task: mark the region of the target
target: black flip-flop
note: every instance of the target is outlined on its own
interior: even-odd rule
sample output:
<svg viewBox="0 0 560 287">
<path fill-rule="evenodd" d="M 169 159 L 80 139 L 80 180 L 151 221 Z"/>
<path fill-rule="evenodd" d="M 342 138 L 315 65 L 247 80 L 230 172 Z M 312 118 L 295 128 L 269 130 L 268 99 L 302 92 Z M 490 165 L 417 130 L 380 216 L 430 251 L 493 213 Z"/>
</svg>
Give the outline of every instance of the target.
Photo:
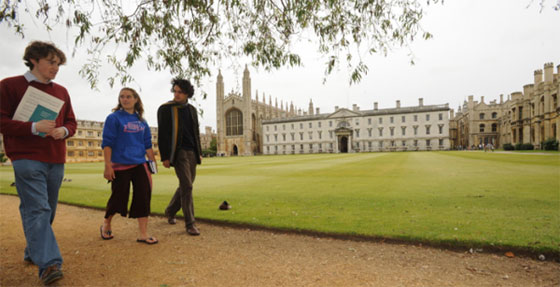
<svg viewBox="0 0 560 287">
<path fill-rule="evenodd" d="M 150 245 L 155 244 L 159 242 L 158 240 L 153 238 L 154 237 L 150 237 L 146 239 L 137 239 L 137 242 L 142 243 L 144 243 Z M 151 240 L 151 242 L 149 241 L 147 240 Z"/>
<path fill-rule="evenodd" d="M 105 237 L 103 231 L 103 225 L 101 225 L 100 228 L 100 234 L 102 239 L 104 240 L 108 240 L 113 239 L 113 237 L 111 233 L 113 232 L 110 230 L 109 230 L 105 233 L 110 236 L 109 237 Z"/>
</svg>

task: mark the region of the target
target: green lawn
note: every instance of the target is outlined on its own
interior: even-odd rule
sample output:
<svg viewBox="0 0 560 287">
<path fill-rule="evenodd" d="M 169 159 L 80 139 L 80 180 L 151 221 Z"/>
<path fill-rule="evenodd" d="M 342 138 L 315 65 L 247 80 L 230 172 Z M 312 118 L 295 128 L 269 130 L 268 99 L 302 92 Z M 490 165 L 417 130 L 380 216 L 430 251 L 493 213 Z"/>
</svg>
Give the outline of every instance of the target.
<svg viewBox="0 0 560 287">
<path fill-rule="evenodd" d="M 280 228 L 369 236 L 464 246 L 487 246 L 510 247 L 536 252 L 560 252 L 560 154 L 532 154 L 464 152 L 411 152 L 269 156 L 205 159 L 197 171 L 194 196 L 197 217 L 215 220 Z M 73 181 L 62 183 L 60 202 L 103 208 L 110 194 L 109 186 L 102 178 L 102 163 L 66 164 L 66 177 Z M 173 170 L 164 170 L 160 165 L 160 173 L 154 176 L 154 190 L 152 200 L 152 212 L 161 214 L 175 189 L 177 182 Z M 16 193 L 14 188 L 9 186 L 13 179 L 12 167 L 0 167 L 0 187 L 2 193 Z M 234 207 L 228 211 L 219 211 L 218 206 L 225 199 Z"/>
</svg>

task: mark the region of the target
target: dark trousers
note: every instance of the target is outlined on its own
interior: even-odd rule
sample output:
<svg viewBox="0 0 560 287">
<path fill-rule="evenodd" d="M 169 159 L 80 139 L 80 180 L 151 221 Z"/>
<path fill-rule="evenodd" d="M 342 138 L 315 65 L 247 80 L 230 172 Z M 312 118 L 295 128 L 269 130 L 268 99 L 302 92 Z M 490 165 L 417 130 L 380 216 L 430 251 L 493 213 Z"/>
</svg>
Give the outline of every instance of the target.
<svg viewBox="0 0 560 287">
<path fill-rule="evenodd" d="M 115 171 L 115 178 L 112 182 L 111 188 L 112 192 L 107 204 L 105 218 L 118 213 L 122 216 L 126 217 L 127 213 L 127 209 L 130 190 L 130 183 L 132 182 L 133 187 L 132 202 L 130 208 L 129 218 L 134 218 L 147 217 L 150 213 L 151 189 L 151 176 L 149 173 L 145 164 L 141 164 L 133 168 L 119 171 Z"/>
<path fill-rule="evenodd" d="M 172 217 L 182 208 L 185 220 L 186 227 L 189 227 L 195 223 L 193 199 L 192 195 L 193 183 L 195 179 L 197 162 L 195 153 L 192 151 L 188 151 L 181 149 L 179 149 L 174 165 L 175 172 L 179 180 L 179 186 L 168 205 L 165 212 L 168 217 Z"/>
</svg>

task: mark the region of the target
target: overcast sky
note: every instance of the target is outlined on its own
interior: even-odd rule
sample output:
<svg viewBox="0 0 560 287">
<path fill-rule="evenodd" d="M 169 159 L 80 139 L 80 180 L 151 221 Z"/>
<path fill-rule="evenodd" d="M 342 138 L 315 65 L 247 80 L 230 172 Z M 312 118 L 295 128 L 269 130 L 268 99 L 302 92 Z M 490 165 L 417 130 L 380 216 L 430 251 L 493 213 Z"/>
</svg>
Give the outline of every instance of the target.
<svg viewBox="0 0 560 287">
<path fill-rule="evenodd" d="M 430 6 L 422 23 L 424 29 L 433 34 L 435 38 L 414 42 L 410 49 L 395 49 L 386 56 L 376 55 L 367 57 L 369 72 L 359 84 L 348 85 L 349 78 L 345 67 L 329 76 L 323 85 L 324 59 L 316 52 L 316 47 L 300 43 L 303 67 L 267 72 L 249 67 L 252 80 L 252 97 L 255 98 L 255 90 L 259 90 L 259 101 L 263 93 L 274 100 L 292 102 L 297 107 L 307 110 L 310 99 L 324 113 L 334 112 L 334 106 L 351 108 L 356 103 L 362 110 L 373 109 L 373 102 L 379 102 L 379 108 L 394 108 L 396 100 L 401 100 L 401 106 L 413 106 L 418 104 L 418 98 L 423 98 L 425 105 L 448 103 L 455 110 L 472 94 L 478 101 L 482 95 L 486 102 L 499 99 L 501 93 L 505 98 L 514 91 L 522 91 L 523 85 L 532 83 L 534 70 L 543 68 L 544 63 L 553 61 L 555 73 L 560 62 L 560 12 L 551 8 L 557 1 L 546 1 L 547 6 L 541 12 L 539 4 L 529 0 L 453 0 L 441 5 Z M 68 89 L 71 96 L 77 119 L 103 121 L 117 102 L 119 85 L 112 89 L 102 82 L 98 91 L 92 90 L 86 80 L 79 77 L 78 72 L 83 62 L 84 54 L 71 58 L 73 38 L 64 28 L 48 34 L 39 25 L 27 24 L 26 39 L 20 39 L 3 22 L 0 26 L 0 53 L 2 61 L 0 68 L 0 78 L 23 74 L 26 70 L 22 60 L 23 51 L 28 43 L 33 40 L 54 41 L 68 56 L 67 64 L 62 66 L 55 81 Z M 151 126 L 157 126 L 156 111 L 160 104 L 172 98 L 169 83 L 172 76 L 165 72 L 150 72 L 140 65 L 132 71 L 138 83 L 129 85 L 138 90 L 144 103 L 146 119 Z M 213 71 L 214 75 L 203 84 L 208 94 L 208 100 L 197 99 L 197 105 L 205 111 L 201 121 L 201 130 L 206 126 L 216 127 L 215 103 L 215 88 L 217 71 Z M 226 93 L 241 89 L 242 69 L 237 71 L 221 67 Z M 415 65 L 410 64 L 410 50 L 413 54 Z M 102 70 L 101 81 L 106 78 Z"/>
</svg>

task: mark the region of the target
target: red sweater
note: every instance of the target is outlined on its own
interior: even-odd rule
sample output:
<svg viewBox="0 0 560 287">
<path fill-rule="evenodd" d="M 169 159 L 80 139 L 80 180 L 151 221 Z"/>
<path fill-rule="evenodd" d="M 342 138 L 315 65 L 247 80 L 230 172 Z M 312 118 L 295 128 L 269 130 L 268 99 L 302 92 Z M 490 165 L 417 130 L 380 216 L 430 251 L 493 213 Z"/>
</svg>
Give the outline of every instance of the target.
<svg viewBox="0 0 560 287">
<path fill-rule="evenodd" d="M 27 159 L 50 163 L 65 163 L 66 155 L 66 140 L 56 140 L 49 136 L 43 137 L 37 135 L 33 135 L 31 131 L 32 122 L 25 122 L 12 120 L 15 111 L 29 85 L 38 89 L 64 101 L 63 105 L 56 120 L 56 127 L 64 126 L 68 131 L 67 139 L 75 133 L 77 125 L 71 104 L 69 94 L 65 88 L 55 83 L 44 84 L 34 81 L 28 83 L 24 76 L 15 76 L 17 77 L 6 78 L 0 82 L 0 132 L 3 136 L 4 140 L 4 145 L 7 156 L 13 161 L 21 159 Z"/>
</svg>

